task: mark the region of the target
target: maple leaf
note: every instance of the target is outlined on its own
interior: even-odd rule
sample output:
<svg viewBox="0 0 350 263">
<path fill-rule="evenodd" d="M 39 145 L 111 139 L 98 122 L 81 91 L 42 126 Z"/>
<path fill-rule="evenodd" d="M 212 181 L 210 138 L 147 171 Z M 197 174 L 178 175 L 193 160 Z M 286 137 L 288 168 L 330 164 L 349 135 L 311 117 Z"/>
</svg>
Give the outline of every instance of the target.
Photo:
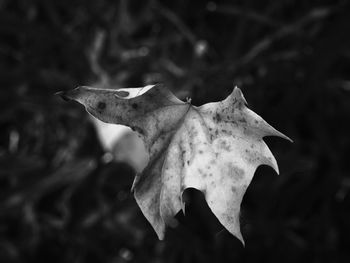
<svg viewBox="0 0 350 263">
<path fill-rule="evenodd" d="M 164 238 L 166 225 L 171 225 L 175 216 L 184 206 L 182 199 L 182 193 L 187 188 L 194 188 L 202 191 L 211 210 L 225 228 L 244 243 L 240 230 L 239 219 L 240 207 L 244 193 L 251 181 L 255 171 L 260 164 L 269 165 L 279 174 L 278 167 L 274 157 L 262 138 L 266 136 L 277 136 L 290 140 L 289 138 L 272 127 L 258 115 L 246 107 L 246 101 L 240 89 L 236 87 L 231 94 L 223 101 L 205 104 L 199 107 L 191 105 L 190 100 L 184 102 L 180 100 L 162 85 L 152 85 L 141 88 L 131 88 L 114 90 L 110 89 L 99 89 L 87 87 L 79 87 L 73 90 L 59 93 L 63 98 L 73 100 L 83 104 L 89 113 L 103 122 L 126 125 L 132 128 L 142 140 L 149 156 L 142 166 L 136 167 L 137 173 L 132 187 L 136 201 L 147 219 L 151 223 L 160 240 Z"/>
</svg>

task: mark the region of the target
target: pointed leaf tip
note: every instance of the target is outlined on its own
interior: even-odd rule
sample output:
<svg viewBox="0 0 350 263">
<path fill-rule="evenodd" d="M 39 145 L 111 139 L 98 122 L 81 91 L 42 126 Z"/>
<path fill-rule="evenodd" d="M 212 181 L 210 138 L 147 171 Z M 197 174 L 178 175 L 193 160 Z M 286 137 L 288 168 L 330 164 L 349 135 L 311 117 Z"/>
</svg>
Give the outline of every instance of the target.
<svg viewBox="0 0 350 263">
<path fill-rule="evenodd" d="M 164 236 L 165 236 L 163 232 L 162 233 L 158 232 L 156 232 L 159 240 L 161 241 L 164 240 Z"/>
<path fill-rule="evenodd" d="M 274 136 L 276 136 L 284 139 L 289 141 L 289 142 L 293 143 L 293 140 L 289 138 L 289 137 L 284 134 L 273 128 L 272 127 L 273 131 L 271 135 Z"/>
<path fill-rule="evenodd" d="M 60 91 L 58 92 L 57 92 L 53 95 L 58 96 L 60 96 L 63 100 L 68 101 L 72 100 L 66 95 L 66 91 Z"/>
<path fill-rule="evenodd" d="M 245 242 L 242 235 L 241 235 L 237 237 L 240 241 L 242 244 L 244 248 L 245 246 Z"/>
<path fill-rule="evenodd" d="M 241 89 L 236 86 L 235 85 L 234 91 L 233 89 L 232 95 L 237 101 L 242 102 L 246 105 L 248 105 L 248 104 L 241 90 Z"/>
<path fill-rule="evenodd" d="M 56 95 L 60 96 L 63 100 L 67 101 L 76 100 L 76 98 L 80 91 L 79 91 L 81 87 L 77 87 L 77 88 L 71 90 L 65 91 L 60 91 L 55 93 L 54 95 Z"/>
</svg>

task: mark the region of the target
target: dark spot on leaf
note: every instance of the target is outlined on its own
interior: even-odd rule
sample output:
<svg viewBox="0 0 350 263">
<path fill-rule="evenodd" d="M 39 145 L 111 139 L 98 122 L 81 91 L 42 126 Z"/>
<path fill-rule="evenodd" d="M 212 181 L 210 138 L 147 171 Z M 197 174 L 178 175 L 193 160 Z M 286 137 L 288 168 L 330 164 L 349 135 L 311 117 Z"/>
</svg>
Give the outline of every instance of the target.
<svg viewBox="0 0 350 263">
<path fill-rule="evenodd" d="M 201 150 L 199 150 L 199 154 L 203 154 L 203 151 Z"/>
<path fill-rule="evenodd" d="M 243 179 L 244 177 L 244 170 L 243 170 L 238 167 L 234 165 L 230 164 L 229 166 L 231 173 L 232 178 L 233 178 L 237 181 L 239 181 Z"/>
<path fill-rule="evenodd" d="M 237 106 L 237 107 L 240 111 L 242 109 L 243 103 L 240 101 L 238 101 Z"/>
<path fill-rule="evenodd" d="M 217 121 L 220 122 L 221 120 L 222 119 L 220 114 L 216 113 L 216 115 L 215 116 Z"/>
<path fill-rule="evenodd" d="M 225 140 L 224 140 L 220 142 L 220 148 L 227 151 L 230 151 L 231 149 L 230 144 L 229 146 Z"/>
<path fill-rule="evenodd" d="M 255 124 L 258 124 L 258 120 L 255 120 Z"/>
<path fill-rule="evenodd" d="M 100 110 L 104 110 L 106 107 L 106 103 L 101 101 L 100 101 L 97 106 L 98 109 Z"/>
<path fill-rule="evenodd" d="M 235 194 L 237 193 L 237 191 L 236 187 L 232 186 L 231 189 L 232 193 Z"/>
<path fill-rule="evenodd" d="M 129 92 L 120 90 L 119 92 L 117 89 L 116 94 L 117 96 L 121 97 L 125 97 L 129 96 Z"/>
<path fill-rule="evenodd" d="M 137 109 L 138 108 L 138 104 L 137 103 L 133 103 L 132 106 L 133 109 Z"/>
<path fill-rule="evenodd" d="M 185 159 L 184 156 L 186 152 L 186 151 L 182 149 L 182 146 L 180 146 L 181 152 L 180 157 L 180 161 L 181 165 L 185 166 L 184 165 L 185 163 Z"/>
</svg>

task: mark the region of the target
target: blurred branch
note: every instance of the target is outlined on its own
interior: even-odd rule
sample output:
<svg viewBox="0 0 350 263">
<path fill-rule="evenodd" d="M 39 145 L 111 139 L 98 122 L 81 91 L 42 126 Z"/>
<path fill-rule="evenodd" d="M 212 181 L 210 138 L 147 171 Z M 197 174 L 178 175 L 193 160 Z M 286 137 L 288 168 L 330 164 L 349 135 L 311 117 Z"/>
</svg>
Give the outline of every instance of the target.
<svg viewBox="0 0 350 263">
<path fill-rule="evenodd" d="M 24 203 L 33 204 L 42 197 L 63 185 L 72 185 L 81 181 L 96 167 L 96 163 L 93 160 L 87 159 L 72 164 L 68 164 L 64 166 L 51 175 L 44 177 L 38 181 L 33 185 L 24 189 L 20 189 L 11 194 L 1 205 L 2 209 L 6 208 L 10 208 L 19 204 Z"/>
<path fill-rule="evenodd" d="M 246 53 L 241 60 L 241 64 L 246 64 L 250 62 L 260 54 L 264 51 L 271 47 L 274 42 L 282 38 L 292 34 L 298 33 L 300 29 L 306 26 L 310 23 L 323 19 L 327 17 L 332 13 L 330 8 L 316 8 L 311 10 L 308 14 L 294 22 L 290 24 L 284 26 L 272 34 L 266 37 L 261 40 L 255 45 Z"/>
<path fill-rule="evenodd" d="M 169 9 L 163 6 L 158 3 L 156 11 L 174 25 L 185 37 L 193 46 L 196 46 L 197 41 L 197 37 L 195 35 L 175 13 Z"/>
<path fill-rule="evenodd" d="M 169 59 L 164 58 L 160 60 L 161 65 L 175 76 L 177 77 L 181 77 L 185 76 L 186 73 L 185 70 L 180 67 L 173 61 Z"/>
<path fill-rule="evenodd" d="M 266 25 L 274 27 L 282 26 L 282 22 L 272 19 L 261 14 L 255 12 L 251 10 L 241 9 L 237 7 L 230 6 L 224 5 L 216 6 L 216 4 L 212 2 L 209 2 L 207 6 L 208 11 L 209 11 L 222 14 L 238 16 Z"/>
<path fill-rule="evenodd" d="M 338 80 L 330 82 L 330 86 L 337 86 L 346 91 L 350 91 L 350 81 L 346 80 Z"/>
<path fill-rule="evenodd" d="M 110 83 L 110 77 L 108 73 L 103 69 L 99 63 L 99 59 L 100 59 L 103 48 L 106 38 L 106 32 L 101 30 L 98 30 L 96 34 L 91 47 L 87 52 L 88 59 L 92 72 L 98 77 L 98 81 L 102 86 L 106 85 Z"/>
</svg>

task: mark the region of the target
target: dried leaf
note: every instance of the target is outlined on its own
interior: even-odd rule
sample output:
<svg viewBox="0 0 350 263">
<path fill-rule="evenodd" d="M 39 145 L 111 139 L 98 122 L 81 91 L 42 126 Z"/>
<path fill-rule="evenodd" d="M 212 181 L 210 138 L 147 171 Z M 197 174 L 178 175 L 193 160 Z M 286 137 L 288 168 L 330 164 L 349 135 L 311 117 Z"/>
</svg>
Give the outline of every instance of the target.
<svg viewBox="0 0 350 263">
<path fill-rule="evenodd" d="M 196 107 L 175 97 L 168 89 L 161 85 L 155 85 L 142 88 L 135 88 L 112 90 L 81 87 L 71 91 L 60 93 L 63 98 L 77 101 L 85 106 L 86 110 L 95 117 L 104 122 L 120 124 L 131 127 L 143 141 L 148 153 L 149 160 L 145 167 L 136 167 L 141 172 L 136 175 L 133 186 L 135 198 L 143 213 L 155 230 L 160 240 L 164 237 L 166 225 L 171 225 L 175 215 L 184 207 L 182 196 L 184 190 L 191 187 L 202 191 L 211 210 L 227 230 L 243 242 L 239 224 L 239 215 L 242 198 L 258 166 L 263 164 L 272 166 L 278 174 L 278 167 L 274 157 L 262 139 L 265 136 L 277 136 L 291 140 L 266 123 L 262 118 L 246 107 L 246 102 L 240 89 L 236 88 L 225 100 Z"/>
</svg>

